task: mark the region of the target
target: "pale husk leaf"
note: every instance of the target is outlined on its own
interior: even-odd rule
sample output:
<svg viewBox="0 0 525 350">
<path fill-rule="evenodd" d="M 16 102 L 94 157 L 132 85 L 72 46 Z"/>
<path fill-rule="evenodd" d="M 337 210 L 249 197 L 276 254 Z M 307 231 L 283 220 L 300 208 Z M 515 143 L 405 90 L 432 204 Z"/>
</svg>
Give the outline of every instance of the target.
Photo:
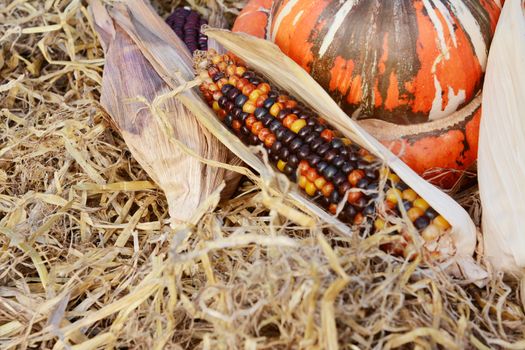
<svg viewBox="0 0 525 350">
<path fill-rule="evenodd" d="M 94 1 L 91 8 L 96 28 L 104 45 L 106 60 L 102 85 L 101 104 L 111 116 L 134 157 L 165 193 L 168 201 L 172 223 L 185 222 L 195 219 L 195 210 L 227 179 L 229 184 L 228 192 L 235 186 L 239 176 L 228 176 L 225 169 L 204 164 L 198 159 L 189 155 L 181 148 L 182 144 L 200 156 L 220 162 L 229 162 L 233 156 L 214 136 L 201 126 L 192 114 L 174 97 L 159 98 L 170 92 L 170 88 L 146 59 L 139 48 L 99 2 Z M 191 56 L 184 47 L 179 47 L 179 60 L 191 63 Z"/>
<path fill-rule="evenodd" d="M 505 2 L 490 50 L 484 86 L 483 107 L 480 131 L 478 167 L 479 185 L 483 211 L 482 223 L 486 256 L 496 269 L 516 271 L 525 269 L 525 234 L 522 221 L 525 216 L 525 207 L 523 200 L 525 196 L 525 20 L 525 1 L 509 0 Z"/>
<path fill-rule="evenodd" d="M 246 62 L 250 67 L 263 74 L 274 83 L 315 110 L 333 126 L 349 138 L 366 148 L 380 158 L 435 209 L 449 221 L 453 227 L 451 232 L 456 248 L 456 253 L 452 260 L 447 261 L 452 265 L 456 265 L 464 276 L 470 279 L 477 280 L 484 278 L 486 274 L 474 262 L 472 258 L 476 242 L 476 228 L 468 214 L 460 205 L 447 195 L 420 177 L 403 162 L 344 113 L 323 89 L 300 67 L 292 60 L 282 53 L 278 47 L 271 42 L 240 33 L 232 33 L 228 31 L 216 29 L 207 29 L 205 33 Z M 298 197 L 300 201 L 307 201 L 303 197 Z"/>
</svg>

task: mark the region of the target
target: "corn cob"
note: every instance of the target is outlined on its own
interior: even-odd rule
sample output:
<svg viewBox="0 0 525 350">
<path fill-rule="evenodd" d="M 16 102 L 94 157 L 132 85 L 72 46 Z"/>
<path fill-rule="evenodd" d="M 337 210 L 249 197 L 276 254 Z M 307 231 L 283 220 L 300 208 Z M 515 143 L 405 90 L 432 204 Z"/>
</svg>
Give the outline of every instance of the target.
<svg viewBox="0 0 525 350">
<path fill-rule="evenodd" d="M 201 33 L 201 26 L 208 23 L 198 12 L 192 10 L 188 7 L 178 7 L 166 20 L 167 24 L 172 28 L 180 39 L 183 40 L 191 53 L 197 50 L 207 50 L 207 37 Z"/>
<path fill-rule="evenodd" d="M 371 229 L 373 233 L 391 226 L 392 216 L 401 216 L 401 206 L 417 230 L 431 255 L 437 257 L 437 243 L 451 227 L 444 217 L 440 215 L 422 198 L 372 154 L 333 129 L 320 117 L 301 103 L 270 85 L 264 78 L 240 64 L 228 55 L 219 55 L 213 50 L 208 50 L 205 60 L 205 70 L 200 74 L 206 79 L 200 86 L 200 92 L 221 121 L 247 145 L 262 145 L 274 166 L 293 181 L 316 203 L 345 223 Z M 386 244 L 383 248 L 394 255 L 414 256 L 412 239 L 407 230 L 393 232 L 401 235 L 399 242 Z"/>
</svg>

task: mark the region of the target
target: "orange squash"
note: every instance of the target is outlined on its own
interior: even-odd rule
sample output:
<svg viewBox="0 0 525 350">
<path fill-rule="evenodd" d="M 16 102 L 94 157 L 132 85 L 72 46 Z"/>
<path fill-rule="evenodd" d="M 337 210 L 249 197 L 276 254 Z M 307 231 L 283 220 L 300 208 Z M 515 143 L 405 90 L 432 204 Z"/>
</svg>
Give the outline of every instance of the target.
<svg viewBox="0 0 525 350">
<path fill-rule="evenodd" d="M 370 132 L 393 150 L 418 173 L 432 177 L 439 186 L 450 187 L 458 177 L 459 172 L 446 170 L 464 170 L 476 161 L 480 104 L 478 95 L 481 89 L 488 50 L 501 8 L 500 0 L 392 0 L 388 1 L 288 0 L 251 0 L 239 16 L 233 29 L 274 41 L 283 51 L 312 75 L 316 80 L 349 115 L 359 115 L 358 121 Z M 445 175 L 435 177 L 440 172 Z"/>
</svg>

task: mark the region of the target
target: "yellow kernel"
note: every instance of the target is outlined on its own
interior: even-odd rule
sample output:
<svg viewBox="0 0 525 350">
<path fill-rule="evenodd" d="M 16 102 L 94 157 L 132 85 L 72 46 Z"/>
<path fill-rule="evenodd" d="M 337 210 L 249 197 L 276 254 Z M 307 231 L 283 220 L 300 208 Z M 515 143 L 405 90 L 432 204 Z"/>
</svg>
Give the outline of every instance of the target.
<svg viewBox="0 0 525 350">
<path fill-rule="evenodd" d="M 411 207 L 407 212 L 407 214 L 410 220 L 413 222 L 424 214 L 424 212 L 421 208 L 415 207 Z"/>
<path fill-rule="evenodd" d="M 421 234 L 422 238 L 426 241 L 428 242 L 436 240 L 440 235 L 441 234 L 441 230 L 439 226 L 435 224 L 431 224 L 425 228 Z"/>
<path fill-rule="evenodd" d="M 424 211 L 425 211 L 431 206 L 422 198 L 418 198 L 413 202 L 413 206 L 416 207 L 420 208 Z"/>
<path fill-rule="evenodd" d="M 279 160 L 277 164 L 277 168 L 281 171 L 284 171 L 285 165 L 286 167 L 286 162 L 285 162 L 281 160 Z"/>
<path fill-rule="evenodd" d="M 252 102 L 248 101 L 243 106 L 243 112 L 250 114 L 251 114 L 255 111 L 256 107 Z"/>
<path fill-rule="evenodd" d="M 232 64 L 227 67 L 226 72 L 227 76 L 231 76 L 235 75 L 235 72 L 237 67 L 233 64 Z"/>
<path fill-rule="evenodd" d="M 278 115 L 281 110 L 281 106 L 280 103 L 274 103 L 271 107 L 269 113 L 275 117 Z"/>
<path fill-rule="evenodd" d="M 390 202 L 394 204 L 397 204 L 398 202 L 398 198 L 400 198 L 402 194 L 402 192 L 398 189 L 394 188 L 390 188 L 387 192 L 386 195 L 386 199 Z"/>
<path fill-rule="evenodd" d="M 320 190 L 321 190 L 326 183 L 326 179 L 325 181 L 324 177 L 320 177 L 316 179 L 314 183 L 316 187 Z"/>
<path fill-rule="evenodd" d="M 410 189 L 406 189 L 408 190 L 404 190 L 402 194 L 402 198 L 405 200 L 412 202 L 416 200 L 418 195 L 417 194 L 414 190 Z"/>
<path fill-rule="evenodd" d="M 397 184 L 400 180 L 399 176 L 395 175 L 397 174 L 391 173 L 388 175 L 388 179 L 394 183 L 395 184 Z"/>
<path fill-rule="evenodd" d="M 443 216 L 439 215 L 433 221 L 433 223 L 443 230 L 446 230 L 450 228 L 450 224 L 449 223 Z"/>
<path fill-rule="evenodd" d="M 246 68 L 242 66 L 237 66 L 236 69 L 236 75 L 240 77 L 246 72 Z"/>
<path fill-rule="evenodd" d="M 212 109 L 216 112 L 220 110 L 220 105 L 219 107 L 218 101 L 214 101 L 212 107 Z"/>
<path fill-rule="evenodd" d="M 302 175 L 298 177 L 298 183 L 299 187 L 304 189 L 305 188 L 308 181 L 306 177 Z"/>
<path fill-rule="evenodd" d="M 260 90 L 256 89 L 250 93 L 249 98 L 250 101 L 256 101 L 262 94 L 262 92 Z"/>
<path fill-rule="evenodd" d="M 380 218 L 377 218 L 374 223 L 374 226 L 377 231 L 381 230 L 385 228 L 386 224 L 384 220 Z"/>
<path fill-rule="evenodd" d="M 341 138 L 341 140 L 343 143 L 343 144 L 347 146 L 352 144 L 351 140 L 347 138 Z"/>
<path fill-rule="evenodd" d="M 368 162 L 370 163 L 374 161 L 375 161 L 376 158 L 372 155 L 367 155 L 362 158 L 363 160 Z"/>
<path fill-rule="evenodd" d="M 211 60 L 211 62 L 215 65 L 219 64 L 218 63 L 222 61 L 222 56 L 218 55 L 214 55 Z"/>
<path fill-rule="evenodd" d="M 227 63 L 223 61 L 222 61 L 217 64 L 217 68 L 222 72 L 224 72 L 225 71 L 227 67 Z"/>
<path fill-rule="evenodd" d="M 316 185 L 315 187 L 314 183 L 308 181 L 305 188 L 306 193 L 310 196 L 314 196 L 317 190 Z"/>
<path fill-rule="evenodd" d="M 290 129 L 295 133 L 299 133 L 299 132 L 302 128 L 306 126 L 307 123 L 306 120 L 302 119 L 298 119 L 294 122 L 293 122 Z"/>
</svg>

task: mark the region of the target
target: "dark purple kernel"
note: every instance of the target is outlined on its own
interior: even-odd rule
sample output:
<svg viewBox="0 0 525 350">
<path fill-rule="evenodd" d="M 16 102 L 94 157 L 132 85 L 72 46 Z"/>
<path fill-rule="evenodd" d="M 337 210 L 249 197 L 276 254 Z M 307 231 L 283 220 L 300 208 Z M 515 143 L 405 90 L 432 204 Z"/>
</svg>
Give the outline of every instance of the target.
<svg viewBox="0 0 525 350">
<path fill-rule="evenodd" d="M 347 177 L 342 173 L 341 172 L 337 172 L 334 176 L 332 181 L 335 186 L 339 186 L 343 184 L 346 180 Z"/>
<path fill-rule="evenodd" d="M 348 162 L 344 162 L 341 166 L 342 171 L 346 174 L 350 173 L 351 171 L 355 169 L 354 165 L 352 163 Z"/>
<path fill-rule="evenodd" d="M 228 98 L 225 96 L 221 96 L 218 101 L 219 107 L 223 109 L 225 108 L 225 105 L 227 101 L 228 103 Z"/>
<path fill-rule="evenodd" d="M 369 204 L 368 207 L 367 205 L 363 211 L 363 215 L 367 216 L 371 216 L 375 215 L 375 213 L 376 209 L 374 204 Z"/>
<path fill-rule="evenodd" d="M 224 123 L 229 127 L 233 126 L 232 125 L 233 120 L 233 116 L 230 114 L 226 115 L 226 116 L 224 120 Z"/>
<path fill-rule="evenodd" d="M 317 125 L 314 127 L 314 131 L 318 132 L 319 133 L 320 133 L 325 130 L 325 127 L 321 125 Z"/>
<path fill-rule="evenodd" d="M 428 208 L 426 212 L 425 211 L 425 216 L 426 216 L 430 219 L 432 220 L 433 219 L 439 215 L 433 208 Z"/>
<path fill-rule="evenodd" d="M 313 131 L 313 128 L 316 124 L 316 122 L 313 118 L 309 118 L 308 120 L 307 118 L 307 126 L 308 126 L 312 127 L 312 129 Z"/>
<path fill-rule="evenodd" d="M 220 79 L 224 77 L 224 73 L 222 72 L 220 72 L 216 74 L 212 77 L 212 79 L 215 83 L 216 82 L 220 80 Z"/>
<path fill-rule="evenodd" d="M 230 84 L 224 84 L 221 89 L 221 91 L 225 96 L 233 87 L 234 89 L 234 86 Z"/>
<path fill-rule="evenodd" d="M 298 137 L 291 141 L 289 147 L 291 152 L 295 153 L 303 144 L 303 141 L 299 138 Z"/>
<path fill-rule="evenodd" d="M 321 194 L 320 193 L 319 200 L 320 204 L 324 207 L 327 208 L 330 204 L 330 199 L 327 197 L 325 197 Z"/>
<path fill-rule="evenodd" d="M 263 103 L 263 105 L 262 106 L 268 110 L 270 109 L 275 102 L 276 100 L 273 98 L 267 98 Z"/>
<path fill-rule="evenodd" d="M 226 95 L 228 98 L 228 99 L 232 100 L 236 99 L 236 97 L 242 92 L 239 89 L 235 88 L 231 88 Z"/>
<path fill-rule="evenodd" d="M 288 130 L 287 129 L 283 138 L 283 142 L 287 145 L 288 145 L 294 140 L 296 135 L 292 131 Z"/>
<path fill-rule="evenodd" d="M 403 182 L 401 180 L 400 182 L 396 184 L 396 188 L 397 188 L 402 191 L 403 191 L 409 188 L 410 187 Z"/>
<path fill-rule="evenodd" d="M 356 185 L 357 188 L 364 189 L 369 185 L 369 181 L 366 177 L 359 180 Z"/>
<path fill-rule="evenodd" d="M 277 129 L 278 130 L 282 125 L 279 121 L 275 120 L 273 120 L 270 125 L 269 129 L 270 131 L 275 133 Z"/>
<path fill-rule="evenodd" d="M 297 153 L 300 159 L 306 159 L 310 154 L 310 147 L 308 145 L 304 145 L 299 149 L 298 153 Z"/>
<path fill-rule="evenodd" d="M 254 136 L 253 134 L 249 136 L 249 140 L 250 144 L 255 145 L 259 144 L 260 142 L 259 138 L 255 134 Z"/>
<path fill-rule="evenodd" d="M 310 146 L 313 151 L 316 152 L 319 147 L 324 144 L 324 141 L 320 138 L 316 138 L 318 139 L 315 139 L 310 142 Z M 313 135 L 312 133 L 311 135 Z"/>
<path fill-rule="evenodd" d="M 288 164 L 293 167 L 297 167 L 300 161 L 298 156 L 294 154 L 291 154 L 288 159 Z"/>
<path fill-rule="evenodd" d="M 311 127 L 307 126 L 301 129 L 298 134 L 299 137 L 304 138 L 308 136 L 310 132 L 312 132 L 313 129 Z"/>
<path fill-rule="evenodd" d="M 235 104 L 237 107 L 241 107 L 248 101 L 248 97 L 242 94 L 239 94 L 235 99 Z"/>
<path fill-rule="evenodd" d="M 282 140 L 286 134 L 287 129 L 281 125 L 279 125 L 279 127 L 275 132 L 276 138 L 280 140 Z"/>
<path fill-rule="evenodd" d="M 348 181 L 344 181 L 339 187 L 338 190 L 341 194 L 343 194 L 350 190 L 352 187 Z"/>
<path fill-rule="evenodd" d="M 430 224 L 430 220 L 427 216 L 423 215 L 424 216 L 421 216 L 417 219 L 416 219 L 414 223 L 415 227 L 419 230 L 423 230 L 425 228 Z"/>
<path fill-rule="evenodd" d="M 279 96 L 278 92 L 277 92 L 273 90 L 269 92 L 268 95 L 270 98 L 275 99 Z"/>
<path fill-rule="evenodd" d="M 268 115 L 263 116 L 261 120 L 263 124 L 265 127 L 269 127 L 272 122 L 274 121 L 273 117 L 267 114 Z"/>
<path fill-rule="evenodd" d="M 342 213 L 346 219 L 347 218 L 350 221 L 352 221 L 357 213 L 356 209 L 352 206 L 350 205 L 346 205 L 343 210 Z"/>
<path fill-rule="evenodd" d="M 313 154 L 309 156 L 307 160 L 311 167 L 316 167 L 317 164 L 321 161 L 321 157 L 320 157 L 317 155 Z"/>
<path fill-rule="evenodd" d="M 333 149 L 329 149 L 324 156 L 324 159 L 329 162 L 332 162 L 333 160 L 337 155 L 337 150 L 332 148 Z"/>
<path fill-rule="evenodd" d="M 345 145 L 344 144 L 343 141 L 339 138 L 334 138 L 331 143 L 333 148 L 340 148 Z"/>
<path fill-rule="evenodd" d="M 338 204 L 340 202 L 341 198 L 338 192 L 339 191 L 332 191 L 332 192 L 329 197 L 331 203 L 334 204 Z"/>
<path fill-rule="evenodd" d="M 320 145 L 316 151 L 316 152 L 318 155 L 323 156 L 330 150 L 330 144 L 326 143 L 323 143 L 321 146 Z"/>
<path fill-rule="evenodd" d="M 272 146 L 271 148 L 272 152 L 277 153 L 282 149 L 283 145 L 280 141 L 275 141 Z"/>
<path fill-rule="evenodd" d="M 258 107 L 260 108 L 256 108 L 255 113 L 254 111 L 254 116 L 259 120 L 261 120 L 263 116 L 264 116 L 269 113 L 268 112 L 267 109 Z M 248 97 L 244 95 L 242 96 L 245 96 L 247 100 L 248 98 Z"/>
<path fill-rule="evenodd" d="M 374 180 L 378 178 L 379 174 L 378 170 L 373 168 L 370 168 L 365 171 L 365 175 L 370 179 Z"/>
<path fill-rule="evenodd" d="M 296 168 L 289 164 L 289 161 L 285 166 L 283 170 L 285 174 L 289 175 L 295 172 Z"/>
<path fill-rule="evenodd" d="M 332 160 L 332 164 L 337 167 L 340 169 L 345 162 L 345 161 L 341 156 L 337 156 Z"/>
<path fill-rule="evenodd" d="M 318 163 L 317 167 L 316 167 L 318 171 L 322 173 L 326 167 L 328 167 L 329 164 L 327 162 L 323 161 L 322 161 Z"/>
<path fill-rule="evenodd" d="M 229 101 L 228 100 L 225 104 L 225 108 L 224 108 L 228 113 L 232 111 L 235 106 L 233 102 Z"/>
<path fill-rule="evenodd" d="M 276 118 L 282 121 L 283 120 L 285 119 L 287 115 L 289 115 L 291 111 L 289 110 L 291 109 L 282 109 L 278 114 Z"/>
<path fill-rule="evenodd" d="M 246 136 L 251 134 L 251 132 L 246 126 L 242 126 L 241 129 L 241 133 Z"/>
<path fill-rule="evenodd" d="M 232 112 L 231 113 L 234 118 L 234 119 L 239 120 L 242 113 L 243 113 L 241 108 L 233 108 Z"/>
<path fill-rule="evenodd" d="M 290 154 L 290 152 L 288 148 L 283 147 L 280 152 L 280 157 L 283 161 L 287 162 Z"/>
<path fill-rule="evenodd" d="M 249 116 L 249 114 L 245 112 L 242 112 L 240 115 L 240 116 L 239 120 L 243 123 L 245 123 L 246 120 Z"/>
<path fill-rule="evenodd" d="M 412 208 L 412 203 L 410 201 L 404 200 L 403 201 L 403 206 L 407 212 L 410 208 Z"/>
<path fill-rule="evenodd" d="M 305 137 L 305 142 L 310 144 L 316 140 L 318 140 L 320 139 L 320 135 L 319 133 L 311 132 L 310 134 Z"/>
<path fill-rule="evenodd" d="M 327 180 L 332 180 L 334 176 L 335 176 L 337 172 L 337 168 L 331 165 L 327 166 L 322 173 Z"/>
<path fill-rule="evenodd" d="M 247 72 L 243 73 L 242 77 L 247 79 L 251 79 L 255 77 L 255 73 L 252 71 L 245 71 Z"/>
<path fill-rule="evenodd" d="M 357 168 L 360 169 L 365 170 L 370 168 L 370 163 L 362 160 L 359 160 L 357 163 Z"/>
</svg>

